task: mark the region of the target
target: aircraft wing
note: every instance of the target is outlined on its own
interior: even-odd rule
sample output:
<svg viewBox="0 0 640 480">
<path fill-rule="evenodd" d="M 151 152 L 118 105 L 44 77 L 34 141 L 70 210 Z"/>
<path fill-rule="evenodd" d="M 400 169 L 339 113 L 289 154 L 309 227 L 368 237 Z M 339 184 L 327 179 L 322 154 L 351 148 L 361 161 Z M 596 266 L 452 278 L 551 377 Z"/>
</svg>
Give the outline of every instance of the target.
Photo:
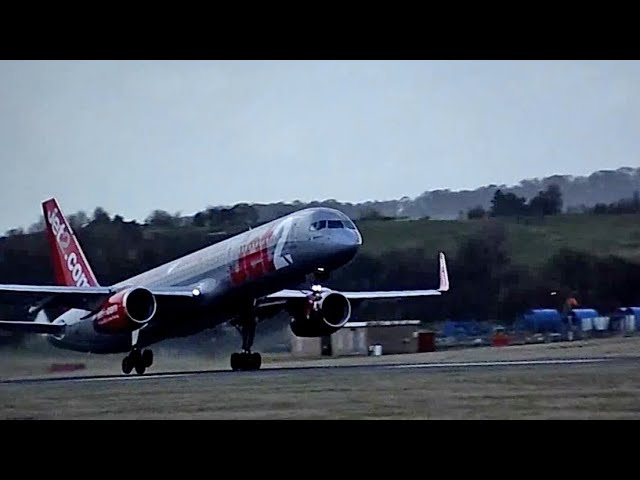
<svg viewBox="0 0 640 480">
<path fill-rule="evenodd" d="M 384 291 L 337 291 L 350 300 L 368 300 L 417 297 L 432 296 L 437 296 L 449 290 L 449 280 L 445 257 L 443 253 L 439 253 L 439 274 L 440 284 L 438 289 L 408 290 Z M 285 289 L 265 297 L 268 300 L 281 300 L 305 298 L 312 294 L 313 290 L 291 290 Z"/>
<path fill-rule="evenodd" d="M 347 291 L 337 290 L 337 292 L 343 295 L 350 300 L 366 300 L 385 299 L 435 296 L 443 294 L 441 290 L 410 290 L 388 291 Z M 314 293 L 312 290 L 292 290 L 285 289 L 264 298 L 274 300 L 299 299 L 305 298 Z"/>
<path fill-rule="evenodd" d="M 37 301 L 48 306 L 57 306 L 92 310 L 98 304 L 117 292 L 118 290 L 112 287 L 103 287 L 99 286 L 91 287 L 32 285 L 0 284 L 0 303 L 25 303 Z M 185 287 L 162 287 L 148 289 L 159 298 L 174 298 L 195 297 L 200 293 L 194 293 L 193 289 Z"/>
<path fill-rule="evenodd" d="M 26 333 L 36 333 L 57 335 L 64 332 L 65 326 L 60 324 L 29 321 L 0 321 L 0 329 L 6 331 Z"/>
<path fill-rule="evenodd" d="M 62 286 L 34 285 L 0 285 L 0 293 L 35 294 L 49 295 L 62 294 L 67 294 L 71 295 L 75 294 L 88 295 L 108 295 L 112 293 L 112 289 L 108 287 L 84 287 Z"/>
</svg>

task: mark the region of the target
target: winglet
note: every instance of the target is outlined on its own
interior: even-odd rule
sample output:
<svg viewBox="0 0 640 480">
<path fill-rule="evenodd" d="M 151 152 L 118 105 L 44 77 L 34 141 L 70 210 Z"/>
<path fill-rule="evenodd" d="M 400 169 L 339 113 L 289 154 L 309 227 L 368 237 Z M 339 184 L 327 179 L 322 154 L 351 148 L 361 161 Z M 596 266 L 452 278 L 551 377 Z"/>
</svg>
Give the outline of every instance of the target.
<svg viewBox="0 0 640 480">
<path fill-rule="evenodd" d="M 443 252 L 439 252 L 439 271 L 440 285 L 438 291 L 443 292 L 448 291 L 450 286 L 449 281 L 448 273 L 445 256 Z"/>
</svg>

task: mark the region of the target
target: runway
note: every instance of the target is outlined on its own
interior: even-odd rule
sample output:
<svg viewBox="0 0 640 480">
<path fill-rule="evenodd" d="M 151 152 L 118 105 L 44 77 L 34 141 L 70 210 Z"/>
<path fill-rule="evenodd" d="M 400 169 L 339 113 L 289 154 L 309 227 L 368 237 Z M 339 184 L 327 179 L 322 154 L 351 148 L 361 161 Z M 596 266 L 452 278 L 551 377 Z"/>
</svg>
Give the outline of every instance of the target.
<svg viewBox="0 0 640 480">
<path fill-rule="evenodd" d="M 573 355 L 563 357 L 551 354 L 534 358 L 441 359 L 435 360 L 413 357 L 406 360 L 389 358 L 333 359 L 308 365 L 291 362 L 265 364 L 261 370 L 252 372 L 234 372 L 227 368 L 192 370 L 161 371 L 162 363 L 144 375 L 104 374 L 62 374 L 56 377 L 35 376 L 0 380 L 0 419 L 550 419 L 640 419 L 640 355 Z"/>
<path fill-rule="evenodd" d="M 212 377 L 230 375 L 264 375 L 288 373 L 295 375 L 311 371 L 337 370 L 342 371 L 367 371 L 376 370 L 397 371 L 422 369 L 429 370 L 452 370 L 469 369 L 476 370 L 533 367 L 545 367 L 593 364 L 620 364 L 632 362 L 640 362 L 640 356 L 636 357 L 624 357 L 576 358 L 553 358 L 529 360 L 516 360 L 460 362 L 402 363 L 388 363 L 357 365 L 330 365 L 275 367 L 267 366 L 258 371 L 248 372 L 234 372 L 228 369 L 197 370 L 191 371 L 147 373 L 140 375 L 134 373 L 127 375 L 87 375 L 17 378 L 0 380 L 0 384 L 35 384 L 58 383 L 111 382 L 124 382 L 202 377 L 208 376 Z"/>
</svg>

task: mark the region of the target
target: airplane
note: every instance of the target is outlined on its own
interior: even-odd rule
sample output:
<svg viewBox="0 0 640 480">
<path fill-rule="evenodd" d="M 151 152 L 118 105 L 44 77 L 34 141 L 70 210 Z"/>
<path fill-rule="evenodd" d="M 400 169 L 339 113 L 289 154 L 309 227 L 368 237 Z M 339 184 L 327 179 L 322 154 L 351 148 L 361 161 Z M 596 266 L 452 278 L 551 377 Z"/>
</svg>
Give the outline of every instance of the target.
<svg viewBox="0 0 640 480">
<path fill-rule="evenodd" d="M 104 354 L 127 353 L 122 362 L 122 371 L 126 376 L 134 370 L 141 375 L 153 364 L 153 351 L 148 347 L 165 339 L 189 336 L 225 323 L 232 325 L 240 332 L 242 339 L 241 351 L 231 354 L 230 362 L 232 371 L 259 370 L 262 363 L 261 354 L 252 350 L 257 323 L 284 311 L 290 315 L 289 328 L 298 337 L 317 337 L 330 335 L 344 327 L 351 317 L 352 310 L 365 300 L 435 296 L 449 291 L 449 280 L 444 252 L 439 252 L 439 289 L 390 291 L 337 291 L 322 285 L 334 271 L 350 262 L 355 256 L 363 242 L 362 235 L 350 218 L 341 211 L 324 207 L 302 209 L 109 286 L 100 285 L 72 229 L 54 196 L 42 203 L 56 285 L 0 284 L 0 301 L 29 301 L 31 320 L 0 321 L 0 329 L 43 335 L 55 347 L 81 352 Z M 298 288 L 310 284 L 310 288 Z"/>
</svg>

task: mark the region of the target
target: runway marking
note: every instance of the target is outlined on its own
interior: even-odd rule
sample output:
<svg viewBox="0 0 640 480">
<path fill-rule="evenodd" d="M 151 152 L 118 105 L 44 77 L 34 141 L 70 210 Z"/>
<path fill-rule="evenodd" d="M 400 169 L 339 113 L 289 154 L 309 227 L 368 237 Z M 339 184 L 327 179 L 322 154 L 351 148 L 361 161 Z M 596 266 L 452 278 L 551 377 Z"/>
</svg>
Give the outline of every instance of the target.
<svg viewBox="0 0 640 480">
<path fill-rule="evenodd" d="M 116 376 L 94 377 L 87 377 L 89 378 L 80 377 L 76 378 L 72 377 L 60 377 L 60 380 L 76 382 L 85 382 L 108 381 L 116 381 L 123 380 L 127 381 L 136 380 L 167 378 L 185 377 L 195 374 L 189 373 L 179 373 L 171 374 L 159 373 L 157 374 L 136 375 L 126 376 Z"/>
<path fill-rule="evenodd" d="M 419 364 L 409 364 L 395 365 L 388 367 L 397 369 L 412 368 L 432 368 L 455 367 L 476 367 L 499 366 L 513 366 L 518 365 L 522 366 L 533 365 L 546 365 L 569 364 L 600 363 L 611 360 L 606 358 L 596 358 L 594 359 L 560 359 L 542 360 L 498 361 L 474 362 L 429 363 Z"/>
</svg>

